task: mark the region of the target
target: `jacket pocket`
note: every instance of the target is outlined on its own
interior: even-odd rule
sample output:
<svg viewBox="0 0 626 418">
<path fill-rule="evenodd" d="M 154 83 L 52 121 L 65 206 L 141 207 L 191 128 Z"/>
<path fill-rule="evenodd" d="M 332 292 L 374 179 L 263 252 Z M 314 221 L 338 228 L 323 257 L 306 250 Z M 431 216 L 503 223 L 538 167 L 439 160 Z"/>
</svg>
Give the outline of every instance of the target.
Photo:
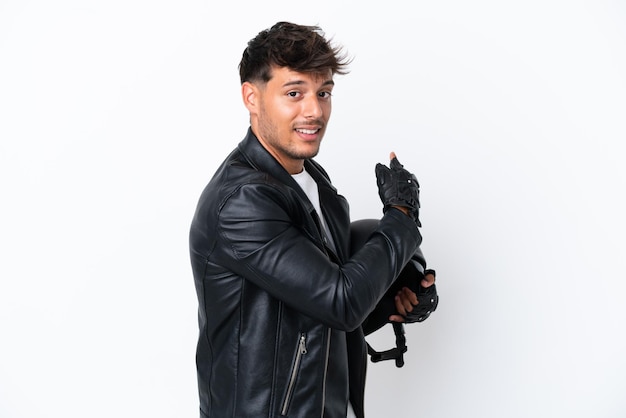
<svg viewBox="0 0 626 418">
<path fill-rule="evenodd" d="M 280 412 L 280 416 L 286 416 L 292 399 L 296 381 L 298 376 L 301 362 L 304 355 L 307 354 L 306 341 L 306 333 L 301 333 L 299 337 L 296 351 L 292 369 L 288 379 L 287 389 L 283 403 Z"/>
</svg>

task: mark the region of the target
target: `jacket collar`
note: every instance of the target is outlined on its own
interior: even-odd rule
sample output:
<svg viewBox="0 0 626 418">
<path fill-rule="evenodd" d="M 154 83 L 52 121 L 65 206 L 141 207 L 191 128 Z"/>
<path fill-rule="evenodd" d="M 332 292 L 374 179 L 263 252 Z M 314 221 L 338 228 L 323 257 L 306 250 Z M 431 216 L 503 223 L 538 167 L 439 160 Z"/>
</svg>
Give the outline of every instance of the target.
<svg viewBox="0 0 626 418">
<path fill-rule="evenodd" d="M 280 182 L 289 186 L 296 190 L 301 199 L 305 204 L 309 213 L 314 213 L 315 209 L 304 192 L 288 172 L 284 168 L 261 144 L 249 127 L 247 133 L 243 140 L 239 143 L 238 148 L 244 157 L 252 167 L 271 176 Z M 320 203 L 328 215 L 326 219 L 336 244 L 341 249 L 340 240 L 342 235 L 338 231 L 338 225 L 335 216 L 341 209 L 342 204 L 335 188 L 330 182 L 327 174 L 321 166 L 312 159 L 308 159 L 304 161 L 304 166 L 307 171 L 314 179 L 318 186 L 320 199 Z M 341 256 L 343 256 L 344 251 L 340 250 Z M 321 235 L 321 230 L 317 232 Z"/>
<path fill-rule="evenodd" d="M 238 147 L 250 165 L 260 171 L 267 173 L 281 182 L 295 188 L 301 197 L 308 201 L 304 193 L 289 173 L 284 168 L 261 144 L 249 127 L 245 138 L 239 143 Z M 320 197 L 324 194 L 321 189 L 326 189 L 336 194 L 336 190 L 330 182 L 326 172 L 316 163 L 312 160 L 304 160 L 304 166 L 307 171 L 314 179 L 320 189 Z"/>
<path fill-rule="evenodd" d="M 282 183 L 286 184 L 295 189 L 303 200 L 309 205 L 308 210 L 314 210 L 305 194 L 292 177 L 284 168 L 262 145 L 249 127 L 245 138 L 239 143 L 238 148 L 251 166 L 257 170 L 268 174 Z M 316 181 L 318 180 L 314 177 Z"/>
</svg>

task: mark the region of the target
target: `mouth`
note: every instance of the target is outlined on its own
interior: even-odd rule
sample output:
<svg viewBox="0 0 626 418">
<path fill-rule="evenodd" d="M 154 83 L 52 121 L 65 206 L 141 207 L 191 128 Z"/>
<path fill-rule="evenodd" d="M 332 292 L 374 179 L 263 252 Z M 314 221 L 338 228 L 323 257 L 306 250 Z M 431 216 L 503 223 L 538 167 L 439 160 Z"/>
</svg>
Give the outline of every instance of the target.
<svg viewBox="0 0 626 418">
<path fill-rule="evenodd" d="M 314 135 L 318 133 L 321 129 L 321 128 L 310 129 L 300 128 L 295 128 L 296 132 L 306 135 Z"/>
</svg>

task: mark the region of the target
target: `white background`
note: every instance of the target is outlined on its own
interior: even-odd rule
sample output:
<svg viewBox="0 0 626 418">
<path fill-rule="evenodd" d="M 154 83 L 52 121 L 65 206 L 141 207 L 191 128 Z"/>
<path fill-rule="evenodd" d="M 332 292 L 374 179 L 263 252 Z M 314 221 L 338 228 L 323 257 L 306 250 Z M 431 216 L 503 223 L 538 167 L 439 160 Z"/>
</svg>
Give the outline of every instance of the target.
<svg viewBox="0 0 626 418">
<path fill-rule="evenodd" d="M 404 369 L 390 364 L 370 365 L 367 390 L 369 417 L 622 417 L 626 415 L 625 269 L 624 252 L 626 101 L 626 6 L 620 1 L 398 1 L 236 2 L 118 0 L 0 1 L 0 417 L 157 417 L 169 418 L 198 417 L 195 374 L 196 302 L 187 248 L 188 227 L 200 192 L 221 160 L 245 134 L 248 118 L 240 99 L 237 64 L 248 39 L 280 19 L 319 25 L 354 58 L 351 75 L 336 77 L 333 116 L 319 157 L 340 191 L 351 201 L 353 219 L 381 216 L 372 168 L 393 150 L 405 166 L 416 173 L 422 186 L 423 250 L 438 273 L 440 309 L 424 324 L 406 326 L 409 349 Z M 392 347 L 391 328 L 369 340 L 378 350 Z"/>
</svg>

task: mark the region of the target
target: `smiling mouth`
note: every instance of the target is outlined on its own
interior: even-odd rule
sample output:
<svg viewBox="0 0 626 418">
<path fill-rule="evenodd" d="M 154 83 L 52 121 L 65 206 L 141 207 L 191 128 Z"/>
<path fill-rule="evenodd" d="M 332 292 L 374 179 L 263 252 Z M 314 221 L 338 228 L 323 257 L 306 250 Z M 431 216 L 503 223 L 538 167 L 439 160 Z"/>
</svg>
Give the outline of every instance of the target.
<svg viewBox="0 0 626 418">
<path fill-rule="evenodd" d="M 304 129 L 300 128 L 295 130 L 297 131 L 297 132 L 309 135 L 311 135 L 315 134 L 320 131 L 320 128 L 314 129 Z"/>
</svg>

